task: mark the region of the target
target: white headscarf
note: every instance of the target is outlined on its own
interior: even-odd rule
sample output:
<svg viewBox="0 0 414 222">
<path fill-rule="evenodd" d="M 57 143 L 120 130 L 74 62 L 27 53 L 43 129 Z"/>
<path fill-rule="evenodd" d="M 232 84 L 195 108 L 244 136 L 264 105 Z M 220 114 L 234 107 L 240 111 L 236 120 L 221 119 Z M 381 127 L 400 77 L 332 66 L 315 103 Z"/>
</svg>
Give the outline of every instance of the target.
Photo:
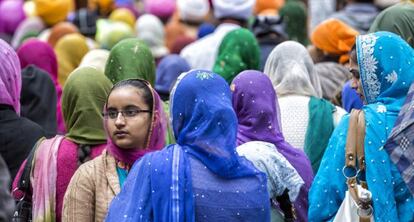
<svg viewBox="0 0 414 222">
<path fill-rule="evenodd" d="M 156 16 L 149 14 L 144 14 L 137 19 L 135 26 L 136 33 L 138 38 L 145 42 L 149 47 L 154 57 L 157 58 L 161 57 L 169 53 L 169 52 L 165 45 L 165 33 L 163 25 L 161 21 Z"/>
<path fill-rule="evenodd" d="M 210 8 L 208 0 L 177 0 L 177 5 L 180 19 L 184 20 L 185 21 L 197 22 L 201 22 L 204 20 L 208 13 Z"/>
<path fill-rule="evenodd" d="M 275 47 L 270 54 L 265 64 L 264 73 L 269 76 L 278 95 L 282 96 L 287 94 L 322 97 L 322 92 L 319 78 L 314 68 L 314 64 L 308 52 L 304 46 L 299 43 L 292 41 L 286 41 Z"/>
<path fill-rule="evenodd" d="M 219 19 L 222 18 L 226 17 L 242 19 L 246 20 L 252 15 L 253 11 L 253 7 L 255 3 L 255 0 L 213 0 L 214 12 L 214 17 Z"/>
<path fill-rule="evenodd" d="M 94 50 L 90 50 L 83 58 L 80 65 L 78 66 L 82 67 L 87 66 L 91 66 L 97 69 L 103 73 L 104 73 L 106 63 L 110 53 L 108 50 L 104 49 L 92 49 Z"/>
</svg>

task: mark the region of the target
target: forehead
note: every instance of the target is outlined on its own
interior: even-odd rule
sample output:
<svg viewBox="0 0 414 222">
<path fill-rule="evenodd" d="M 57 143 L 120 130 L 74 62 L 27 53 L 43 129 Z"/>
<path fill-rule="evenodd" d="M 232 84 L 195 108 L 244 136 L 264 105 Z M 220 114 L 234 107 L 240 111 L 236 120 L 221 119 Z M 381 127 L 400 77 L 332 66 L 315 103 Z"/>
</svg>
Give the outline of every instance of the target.
<svg viewBox="0 0 414 222">
<path fill-rule="evenodd" d="M 123 108 L 129 106 L 136 106 L 142 109 L 146 109 L 149 106 L 145 103 L 145 99 L 143 97 L 143 93 L 141 89 L 138 89 L 132 86 L 122 86 L 124 87 L 117 88 L 113 90 L 110 94 L 108 98 L 108 102 L 107 106 L 109 107 L 118 108 Z"/>
</svg>

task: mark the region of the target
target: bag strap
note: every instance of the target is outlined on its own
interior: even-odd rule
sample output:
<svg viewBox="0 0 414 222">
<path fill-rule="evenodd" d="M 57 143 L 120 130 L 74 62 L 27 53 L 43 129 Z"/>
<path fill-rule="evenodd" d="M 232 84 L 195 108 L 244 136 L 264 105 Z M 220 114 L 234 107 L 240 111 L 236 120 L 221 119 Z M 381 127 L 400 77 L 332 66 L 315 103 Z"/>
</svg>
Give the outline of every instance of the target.
<svg viewBox="0 0 414 222">
<path fill-rule="evenodd" d="M 44 137 L 38 140 L 38 141 L 32 149 L 27 158 L 26 164 L 25 165 L 21 176 L 19 181 L 17 185 L 17 189 L 23 192 L 26 197 L 26 194 L 30 193 L 31 183 L 30 184 L 30 179 L 33 162 L 37 148 L 39 145 L 45 138 Z"/>
</svg>

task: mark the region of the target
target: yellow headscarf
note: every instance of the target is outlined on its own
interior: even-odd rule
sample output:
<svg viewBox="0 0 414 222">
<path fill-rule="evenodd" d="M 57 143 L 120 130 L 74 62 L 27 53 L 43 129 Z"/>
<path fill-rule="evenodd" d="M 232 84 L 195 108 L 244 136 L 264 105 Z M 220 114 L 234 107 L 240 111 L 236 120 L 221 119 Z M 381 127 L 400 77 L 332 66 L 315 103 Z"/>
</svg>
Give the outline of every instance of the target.
<svg viewBox="0 0 414 222">
<path fill-rule="evenodd" d="M 87 43 L 86 38 L 81 35 L 82 34 L 75 33 L 69 34 L 61 38 L 57 43 L 55 47 L 55 51 L 57 56 L 58 62 L 58 81 L 61 86 L 64 86 L 66 80 L 71 72 L 79 66 L 83 57 L 89 50 Z"/>
<path fill-rule="evenodd" d="M 130 10 L 123 8 L 117 8 L 119 9 L 115 9 L 110 15 L 108 20 L 117 21 L 123 22 L 127 24 L 133 29 L 134 29 L 135 24 L 135 20 L 136 20 L 134 15 Z"/>
<path fill-rule="evenodd" d="M 256 16 L 258 14 L 265 15 L 278 14 L 279 9 L 282 8 L 285 2 L 285 0 L 256 0 L 255 8 L 255 12 Z"/>
<path fill-rule="evenodd" d="M 313 32 L 311 36 L 311 40 L 313 45 L 318 48 L 327 53 L 334 55 L 340 56 L 339 61 L 340 64 L 346 63 L 349 59 L 348 53 L 352 48 L 355 43 L 356 37 L 359 33 L 355 30 L 346 24 L 336 19 L 328 19 L 317 26 Z"/>
<path fill-rule="evenodd" d="M 35 7 L 35 11 L 36 15 L 43 19 L 43 20 L 47 25 L 51 26 L 59 22 L 66 20 L 66 18 L 73 4 L 71 0 L 34 0 Z"/>
</svg>

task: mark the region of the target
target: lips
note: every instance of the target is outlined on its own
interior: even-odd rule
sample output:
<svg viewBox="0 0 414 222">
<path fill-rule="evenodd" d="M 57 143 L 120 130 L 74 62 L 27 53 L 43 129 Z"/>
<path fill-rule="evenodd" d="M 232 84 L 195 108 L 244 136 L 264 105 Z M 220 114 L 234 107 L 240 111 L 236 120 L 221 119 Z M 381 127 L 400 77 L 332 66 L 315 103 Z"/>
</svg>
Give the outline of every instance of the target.
<svg viewBox="0 0 414 222">
<path fill-rule="evenodd" d="M 120 137 L 125 136 L 129 133 L 127 131 L 117 130 L 119 131 L 115 131 L 114 134 L 114 135 Z"/>
</svg>

